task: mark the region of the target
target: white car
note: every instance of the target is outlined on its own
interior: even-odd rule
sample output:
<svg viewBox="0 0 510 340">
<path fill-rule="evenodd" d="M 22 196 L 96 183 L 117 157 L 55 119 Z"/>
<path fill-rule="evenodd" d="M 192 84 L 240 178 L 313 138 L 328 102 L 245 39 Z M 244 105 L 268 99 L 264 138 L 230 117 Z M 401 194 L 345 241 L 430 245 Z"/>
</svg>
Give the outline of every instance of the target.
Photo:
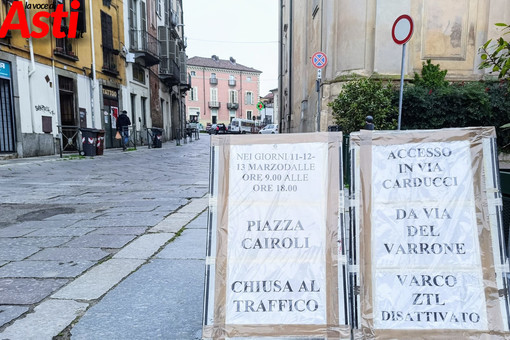
<svg viewBox="0 0 510 340">
<path fill-rule="evenodd" d="M 259 131 L 259 134 L 277 134 L 278 132 L 278 124 L 269 124 L 264 127 L 264 128 Z"/>
</svg>

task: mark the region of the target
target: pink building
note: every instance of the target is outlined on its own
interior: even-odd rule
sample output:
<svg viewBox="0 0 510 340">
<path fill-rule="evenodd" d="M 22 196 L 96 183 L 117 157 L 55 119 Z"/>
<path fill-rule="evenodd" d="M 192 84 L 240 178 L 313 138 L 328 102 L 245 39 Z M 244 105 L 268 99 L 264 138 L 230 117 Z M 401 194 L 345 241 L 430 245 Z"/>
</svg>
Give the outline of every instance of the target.
<svg viewBox="0 0 510 340">
<path fill-rule="evenodd" d="M 258 115 L 257 105 L 259 96 L 259 80 L 261 71 L 236 63 L 235 59 L 223 60 L 214 55 L 210 58 L 196 57 L 188 58 L 187 67 L 188 72 L 191 76 L 191 88 L 187 94 L 186 105 L 187 110 L 186 115 L 186 120 L 197 120 L 205 127 L 207 123 L 224 123 L 228 125 L 233 118 L 257 119 Z"/>
</svg>

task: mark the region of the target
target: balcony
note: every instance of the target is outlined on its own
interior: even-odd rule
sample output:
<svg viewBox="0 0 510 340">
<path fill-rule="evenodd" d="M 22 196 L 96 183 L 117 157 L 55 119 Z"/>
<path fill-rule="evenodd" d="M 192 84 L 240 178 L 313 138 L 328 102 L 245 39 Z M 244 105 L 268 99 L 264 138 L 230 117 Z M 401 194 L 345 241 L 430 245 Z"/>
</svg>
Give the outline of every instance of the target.
<svg viewBox="0 0 510 340">
<path fill-rule="evenodd" d="M 159 76 L 166 85 L 171 86 L 180 84 L 180 71 L 179 67 L 175 61 L 167 57 L 162 57 L 159 67 Z"/>
<path fill-rule="evenodd" d="M 227 103 L 227 109 L 232 110 L 237 110 L 239 108 L 239 104 L 237 103 Z"/>
<path fill-rule="evenodd" d="M 216 101 L 209 101 L 208 105 L 210 109 L 211 108 L 214 108 L 219 109 L 221 105 L 221 103 Z"/>
<path fill-rule="evenodd" d="M 135 54 L 135 59 L 143 60 L 146 67 L 149 67 L 160 63 L 160 41 L 155 37 L 148 32 L 144 30 L 130 30 L 130 51 Z"/>
<path fill-rule="evenodd" d="M 236 86 L 236 80 L 234 79 L 229 79 L 228 84 L 230 86 Z"/>
<path fill-rule="evenodd" d="M 209 81 L 210 84 L 213 85 L 217 85 L 218 83 L 218 79 L 216 78 L 210 78 Z"/>
<path fill-rule="evenodd" d="M 182 83 L 182 80 L 180 85 L 181 91 L 182 92 L 183 92 L 187 91 L 191 89 L 191 75 L 189 74 L 188 73 L 186 77 L 187 81 L 186 83 Z"/>
<path fill-rule="evenodd" d="M 119 51 L 112 48 L 104 47 L 103 48 L 103 63 L 102 72 L 117 76 L 118 74 L 119 76 L 118 65 L 118 57 Z"/>
</svg>

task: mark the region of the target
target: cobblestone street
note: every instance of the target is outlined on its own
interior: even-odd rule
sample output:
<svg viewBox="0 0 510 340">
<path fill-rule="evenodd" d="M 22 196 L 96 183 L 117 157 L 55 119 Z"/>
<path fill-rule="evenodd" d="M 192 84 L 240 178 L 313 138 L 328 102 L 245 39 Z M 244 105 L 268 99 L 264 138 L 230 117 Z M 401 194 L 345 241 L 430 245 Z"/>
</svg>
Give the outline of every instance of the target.
<svg viewBox="0 0 510 340">
<path fill-rule="evenodd" d="M 139 148 L 132 151 L 106 150 L 105 155 L 91 158 L 65 157 L 61 159 L 55 156 L 0 161 L 0 339 L 51 339 L 57 335 L 79 339 L 136 339 L 162 337 L 169 339 L 188 339 L 200 336 L 204 262 L 209 159 L 209 136 L 204 135 L 201 139 L 179 146 L 167 141 L 160 149 Z"/>
</svg>

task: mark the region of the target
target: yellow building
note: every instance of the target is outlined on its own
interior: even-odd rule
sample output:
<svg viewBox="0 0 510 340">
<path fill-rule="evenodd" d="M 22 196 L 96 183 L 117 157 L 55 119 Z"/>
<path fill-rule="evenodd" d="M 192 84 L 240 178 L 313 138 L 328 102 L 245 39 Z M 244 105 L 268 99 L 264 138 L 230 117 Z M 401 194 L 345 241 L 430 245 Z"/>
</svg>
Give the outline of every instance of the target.
<svg viewBox="0 0 510 340">
<path fill-rule="evenodd" d="M 126 85 L 125 60 L 122 56 L 122 43 L 124 39 L 123 1 L 117 0 L 94 1 L 90 0 L 77 0 L 80 6 L 75 9 L 71 8 L 71 0 L 26 0 L 22 1 L 0 1 L 0 22 L 4 24 L 12 7 L 18 8 L 16 3 L 22 3 L 29 30 L 40 34 L 41 23 L 32 21 L 35 15 L 43 18 L 39 20 L 50 28 L 50 32 L 43 37 L 24 38 L 20 29 L 9 31 L 5 38 L 0 39 L 0 117 L 3 122 L 0 126 L 0 153 L 16 154 L 20 157 L 51 154 L 58 152 L 61 146 L 67 150 L 75 148 L 78 142 L 76 134 L 78 128 L 88 128 L 105 129 L 108 136 L 112 125 L 112 117 L 122 110 L 122 93 Z M 54 28 L 67 34 L 62 38 L 54 38 L 51 27 L 60 19 L 56 17 L 45 18 L 49 15 L 53 15 L 60 7 L 68 15 L 61 20 L 60 28 Z M 19 10 L 11 23 L 20 24 Z M 76 38 L 66 36 L 73 31 L 76 26 Z"/>
</svg>

